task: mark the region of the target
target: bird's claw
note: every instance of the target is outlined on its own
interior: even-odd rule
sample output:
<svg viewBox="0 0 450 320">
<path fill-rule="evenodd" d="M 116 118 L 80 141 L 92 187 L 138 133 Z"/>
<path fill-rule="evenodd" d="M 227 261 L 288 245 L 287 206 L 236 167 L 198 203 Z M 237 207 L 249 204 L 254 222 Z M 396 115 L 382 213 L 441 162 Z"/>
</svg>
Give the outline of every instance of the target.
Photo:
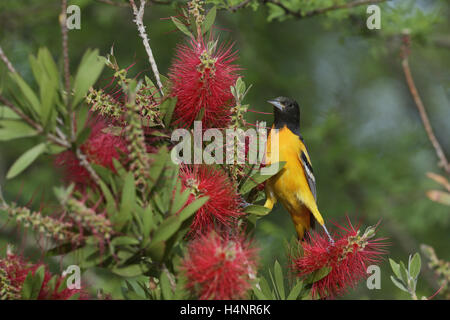
<svg viewBox="0 0 450 320">
<path fill-rule="evenodd" d="M 252 204 L 248 202 L 243 198 L 241 198 L 240 205 L 242 208 L 245 208 L 251 205 L 252 205 Z"/>
<path fill-rule="evenodd" d="M 334 241 L 327 229 L 325 225 L 322 225 L 323 228 L 328 237 L 331 244 L 332 245 L 334 245 L 335 242 Z"/>
</svg>

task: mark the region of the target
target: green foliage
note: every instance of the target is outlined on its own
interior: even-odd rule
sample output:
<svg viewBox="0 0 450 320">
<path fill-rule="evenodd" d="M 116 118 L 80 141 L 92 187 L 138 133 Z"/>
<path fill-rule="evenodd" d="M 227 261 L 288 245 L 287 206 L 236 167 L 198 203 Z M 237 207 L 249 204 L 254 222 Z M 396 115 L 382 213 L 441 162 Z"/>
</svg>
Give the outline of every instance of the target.
<svg viewBox="0 0 450 320">
<path fill-rule="evenodd" d="M 400 289 L 410 294 L 413 299 L 417 299 L 416 290 L 418 278 L 419 274 L 421 270 L 421 258 L 418 252 L 413 255 L 409 256 L 408 265 L 407 269 L 405 265 L 402 261 L 398 263 L 391 259 L 389 260 L 394 276 L 391 277 L 392 282 Z"/>
</svg>

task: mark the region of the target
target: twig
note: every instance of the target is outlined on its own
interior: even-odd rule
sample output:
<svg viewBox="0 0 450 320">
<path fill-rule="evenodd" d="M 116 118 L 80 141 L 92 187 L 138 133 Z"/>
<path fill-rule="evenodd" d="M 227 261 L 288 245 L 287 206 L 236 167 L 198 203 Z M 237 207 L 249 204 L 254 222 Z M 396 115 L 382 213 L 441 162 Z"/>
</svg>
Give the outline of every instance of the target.
<svg viewBox="0 0 450 320">
<path fill-rule="evenodd" d="M 163 87 L 160 78 L 159 73 L 149 42 L 149 40 L 143 21 L 144 12 L 145 8 L 146 0 L 140 0 L 140 6 L 139 11 L 134 1 L 135 0 L 129 0 L 132 7 L 135 18 L 134 21 L 138 29 L 141 38 L 142 38 L 144 46 L 146 50 L 152 70 L 155 76 L 161 95 L 163 95 Z"/>
<path fill-rule="evenodd" d="M 17 72 L 14 67 L 9 60 L 3 51 L 2 47 L 0 45 L 0 57 L 7 67 L 10 72 L 13 73 L 17 73 Z"/>
<path fill-rule="evenodd" d="M 68 111 L 70 134 L 70 140 L 74 142 L 75 136 L 75 128 L 76 126 L 75 121 L 75 116 L 73 112 L 70 99 L 71 95 L 70 70 L 70 66 L 68 44 L 68 39 L 67 16 L 67 0 L 62 0 L 61 5 L 61 12 L 60 19 L 62 42 L 63 57 L 64 75 L 65 89 L 66 93 L 66 97 L 65 101 L 67 106 Z"/>
<path fill-rule="evenodd" d="M 127 3 L 123 2 L 117 2 L 110 0 L 97 0 L 95 1 L 110 5 L 121 7 L 128 7 L 131 6 Z"/>
<path fill-rule="evenodd" d="M 440 144 L 435 135 L 427 114 L 425 107 L 419 94 L 412 75 L 409 64 L 408 59 L 410 48 L 410 35 L 405 33 L 403 37 L 402 52 L 402 66 L 405 76 L 408 87 L 417 108 L 419 112 L 424 127 L 429 139 L 435 150 L 437 156 L 439 160 L 439 166 L 443 167 L 446 172 L 450 174 L 450 165 Z"/>
<path fill-rule="evenodd" d="M 67 97 L 69 97 L 70 91 L 70 67 L 69 63 L 68 44 L 68 39 L 67 16 L 67 0 L 62 0 L 61 7 L 61 15 L 60 20 L 62 40 L 63 57 L 64 63 L 64 74 L 65 86 Z M 69 100 L 69 98 L 66 99 Z"/>
<path fill-rule="evenodd" d="M 95 1 L 110 5 L 120 7 L 128 7 L 132 6 L 128 3 L 124 2 L 118 2 L 111 0 L 95 0 Z M 163 5 L 168 5 L 172 4 L 172 1 L 154 0 L 150 0 L 149 2 L 154 4 Z"/>
<path fill-rule="evenodd" d="M 296 11 L 290 9 L 278 0 L 261 0 L 262 3 L 271 3 L 283 9 L 287 15 L 291 15 L 297 18 L 297 19 L 301 19 L 318 15 L 324 14 L 328 12 L 343 9 L 348 9 L 360 6 L 372 4 L 381 3 L 389 0 L 358 0 L 342 4 L 338 4 L 323 8 L 315 9 L 310 11 L 304 12 L 300 10 Z"/>
<path fill-rule="evenodd" d="M 33 120 L 19 109 L 19 108 L 12 104 L 11 102 L 1 95 L 0 96 L 0 102 L 11 109 L 12 110 L 31 126 L 39 133 L 43 133 L 44 131 L 43 127 L 39 124 Z M 52 134 L 47 134 L 47 136 L 48 140 L 58 145 L 63 147 L 70 148 L 71 146 L 69 142 L 64 140 L 57 137 Z"/>
<path fill-rule="evenodd" d="M 83 154 L 80 148 L 77 148 L 76 151 L 76 155 L 79 160 L 81 165 L 88 171 L 91 176 L 91 177 L 98 186 L 100 186 L 100 182 L 101 180 L 100 178 L 92 167 L 87 159 L 87 156 Z"/>
<path fill-rule="evenodd" d="M 240 9 L 243 8 L 253 0 L 246 0 L 234 6 L 229 7 L 228 9 L 233 12 L 235 12 Z"/>
</svg>

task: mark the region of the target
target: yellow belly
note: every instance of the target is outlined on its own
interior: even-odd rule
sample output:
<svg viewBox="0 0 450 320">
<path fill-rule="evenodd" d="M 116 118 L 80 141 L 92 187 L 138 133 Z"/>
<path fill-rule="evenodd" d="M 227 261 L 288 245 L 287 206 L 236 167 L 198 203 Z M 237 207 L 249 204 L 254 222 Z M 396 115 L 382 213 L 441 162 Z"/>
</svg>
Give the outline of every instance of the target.
<svg viewBox="0 0 450 320">
<path fill-rule="evenodd" d="M 311 228 L 311 210 L 317 209 L 314 197 L 310 191 L 308 183 L 299 156 L 302 150 L 307 154 L 305 147 L 299 137 L 286 128 L 278 130 L 271 130 L 267 146 L 266 159 L 267 165 L 277 161 L 286 162 L 282 170 L 277 174 L 269 179 L 266 184 L 266 190 L 267 200 L 265 206 L 271 208 L 278 199 L 290 214 L 298 234 L 299 238 L 303 238 L 305 232 Z M 272 148 L 270 137 L 275 134 L 274 142 L 278 142 L 278 160 L 275 153 L 277 148 Z"/>
</svg>

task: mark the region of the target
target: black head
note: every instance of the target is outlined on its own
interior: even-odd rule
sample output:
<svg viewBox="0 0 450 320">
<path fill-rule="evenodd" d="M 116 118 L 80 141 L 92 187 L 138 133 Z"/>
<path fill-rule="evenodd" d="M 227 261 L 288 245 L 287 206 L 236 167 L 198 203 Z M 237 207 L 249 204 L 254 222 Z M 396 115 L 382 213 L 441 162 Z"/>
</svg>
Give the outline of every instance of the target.
<svg viewBox="0 0 450 320">
<path fill-rule="evenodd" d="M 278 129 L 282 128 L 286 125 L 292 131 L 298 131 L 300 124 L 300 112 L 298 103 L 294 100 L 290 98 L 284 97 L 277 97 L 277 98 L 267 101 L 274 106 L 274 126 Z"/>
</svg>

